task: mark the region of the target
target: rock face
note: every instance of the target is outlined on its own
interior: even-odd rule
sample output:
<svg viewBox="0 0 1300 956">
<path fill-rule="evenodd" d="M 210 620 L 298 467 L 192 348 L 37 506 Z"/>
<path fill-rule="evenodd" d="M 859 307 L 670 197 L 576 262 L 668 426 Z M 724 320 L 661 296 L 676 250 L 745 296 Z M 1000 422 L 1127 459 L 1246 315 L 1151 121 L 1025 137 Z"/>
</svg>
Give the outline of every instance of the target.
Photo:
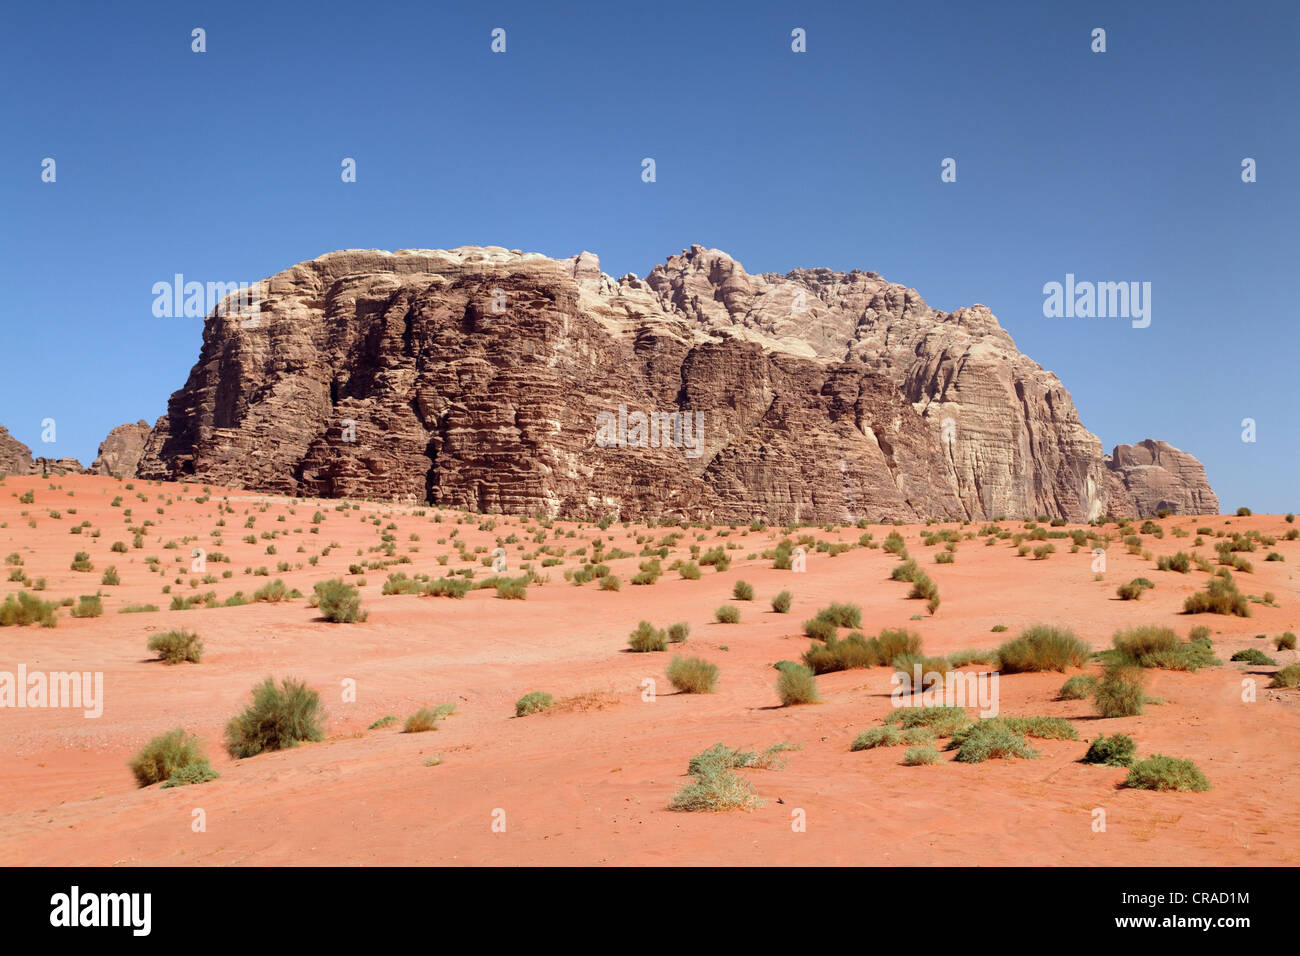
<svg viewBox="0 0 1300 956">
<path fill-rule="evenodd" d="M 290 494 L 411 498 L 481 511 L 561 516 L 787 522 L 1051 515 L 1086 521 L 1117 505 L 1144 513 L 1154 497 L 1187 511 L 1217 507 L 1198 462 L 1163 445 L 1168 488 L 1119 459 L 1108 462 L 1057 378 L 1021 353 L 987 308 L 978 304 L 949 314 L 930 309 L 917 292 L 865 272 L 838 273 L 823 269 L 751 276 L 727 254 L 695 245 L 642 278 L 605 276 L 590 252 L 563 261 L 499 248 L 337 252 L 297 265 L 259 284 L 260 313 L 209 315 L 198 362 L 146 439 L 139 477 L 201 479 Z"/>
<path fill-rule="evenodd" d="M 151 429 L 146 420 L 141 420 L 134 424 L 125 424 L 113 428 L 99 446 L 97 456 L 88 471 L 94 474 L 128 477 L 135 475 L 137 467 L 143 454 L 145 444 Z"/>
<path fill-rule="evenodd" d="M 1218 513 L 1218 499 L 1206 480 L 1202 466 L 1195 458 L 1162 441 L 1148 439 L 1135 446 L 1118 445 L 1105 460 L 1112 485 L 1110 512 L 1117 516 L 1144 517 L 1165 510 L 1178 514 Z"/>
<path fill-rule="evenodd" d="M 88 472 L 76 458 L 60 458 L 56 459 L 44 457 L 35 458 L 33 472 L 46 476 L 69 474 L 83 474 Z"/>
<path fill-rule="evenodd" d="M 12 437 L 4 426 L 0 426 L 0 475 L 23 475 L 32 474 L 35 470 L 30 448 L 23 443 Z"/>
</svg>

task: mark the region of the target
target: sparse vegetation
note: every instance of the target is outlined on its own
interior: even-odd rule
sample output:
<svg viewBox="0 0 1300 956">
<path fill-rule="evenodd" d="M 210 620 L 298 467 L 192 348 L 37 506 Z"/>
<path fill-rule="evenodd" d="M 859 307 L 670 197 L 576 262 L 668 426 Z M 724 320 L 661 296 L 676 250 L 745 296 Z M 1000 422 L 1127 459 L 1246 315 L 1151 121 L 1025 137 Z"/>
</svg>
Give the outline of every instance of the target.
<svg viewBox="0 0 1300 956">
<path fill-rule="evenodd" d="M 211 780 L 217 775 L 211 770 L 198 738 L 188 734 L 181 728 L 176 728 L 149 741 L 128 763 L 140 787 L 169 780 L 191 767 L 187 775 Z M 188 783 L 189 779 L 183 778 L 177 782 Z"/>
<path fill-rule="evenodd" d="M 535 691 L 525 695 L 518 700 L 515 705 L 515 717 L 522 717 L 541 712 L 551 707 L 554 702 L 553 696 L 547 692 Z"/>
<path fill-rule="evenodd" d="M 664 651 L 667 645 L 667 636 L 664 630 L 655 628 L 648 621 L 642 620 L 629 637 L 628 643 L 631 650 L 638 653 Z"/>
<path fill-rule="evenodd" d="M 253 701 L 249 707 L 228 722 L 225 732 L 226 748 L 232 757 L 247 758 L 265 751 L 291 748 L 303 741 L 319 741 L 324 739 L 320 724 L 323 717 L 317 692 L 308 688 L 304 682 L 285 678 L 278 687 L 269 676 L 252 690 Z"/>
<path fill-rule="evenodd" d="M 175 630 L 151 635 L 147 643 L 148 650 L 156 652 L 161 660 L 170 665 L 185 663 L 200 663 L 203 651 L 203 644 L 198 634 L 181 630 Z"/>
<path fill-rule="evenodd" d="M 1136 743 L 1128 735 L 1120 733 L 1109 737 L 1102 735 L 1092 742 L 1081 762 L 1119 767 L 1131 767 L 1136 757 Z"/>
<path fill-rule="evenodd" d="M 815 676 L 811 670 L 805 667 L 796 665 L 781 669 L 777 684 L 777 692 L 783 706 L 791 706 L 821 702 L 817 689 Z"/>
<path fill-rule="evenodd" d="M 668 679 L 679 692 L 691 694 L 713 693 L 719 674 L 717 666 L 700 658 L 686 658 L 678 656 L 673 658 L 667 670 Z"/>
<path fill-rule="evenodd" d="M 1157 754 L 1132 765 L 1125 781 L 1125 786 L 1134 789 L 1161 791 L 1187 791 L 1202 792 L 1211 789 L 1208 780 L 1192 761 Z"/>
<path fill-rule="evenodd" d="M 1019 637 L 1000 646 L 997 652 L 1000 671 L 1008 674 L 1051 670 L 1063 672 L 1072 667 L 1082 667 L 1089 655 L 1089 648 L 1069 630 L 1045 625 L 1034 625 L 1022 631 Z"/>
</svg>

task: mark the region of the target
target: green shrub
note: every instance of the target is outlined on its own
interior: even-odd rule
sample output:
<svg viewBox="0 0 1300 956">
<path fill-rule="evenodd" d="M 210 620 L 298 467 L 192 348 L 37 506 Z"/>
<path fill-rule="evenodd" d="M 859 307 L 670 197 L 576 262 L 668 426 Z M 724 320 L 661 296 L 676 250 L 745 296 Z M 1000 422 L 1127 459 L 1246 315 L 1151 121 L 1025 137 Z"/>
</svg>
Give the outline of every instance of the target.
<svg viewBox="0 0 1300 956">
<path fill-rule="evenodd" d="M 372 730 L 382 728 L 390 725 L 398 721 L 395 715 L 387 715 L 379 719 L 378 719 L 368 726 L 367 730 Z"/>
<path fill-rule="evenodd" d="M 543 711 L 552 706 L 554 702 L 552 695 L 546 692 L 536 691 L 525 695 L 516 702 L 516 717 L 523 717 Z"/>
<path fill-rule="evenodd" d="M 1117 589 L 1117 595 L 1123 600 L 1140 600 L 1143 592 L 1147 589 L 1152 586 L 1145 578 L 1136 578 L 1126 584 L 1120 585 Z"/>
<path fill-rule="evenodd" d="M 1274 639 L 1275 649 L 1279 651 L 1284 650 L 1295 650 L 1297 643 L 1295 634 L 1291 632 L 1286 632 Z"/>
<path fill-rule="evenodd" d="M 1045 625 L 1035 625 L 1022 631 L 1019 637 L 1000 646 L 998 650 L 999 670 L 1005 673 L 1019 673 L 1051 670 L 1063 672 L 1070 667 L 1081 667 L 1089 657 L 1089 648 L 1069 630 Z"/>
<path fill-rule="evenodd" d="M 881 630 L 875 641 L 878 653 L 882 662 L 892 666 L 897 659 L 905 654 L 913 656 L 921 654 L 921 638 L 916 634 L 901 628 L 895 629 L 886 628 Z"/>
<path fill-rule="evenodd" d="M 905 766 L 912 766 L 931 765 L 940 762 L 941 756 L 938 750 L 932 746 L 909 747 L 905 752 L 902 762 Z"/>
<path fill-rule="evenodd" d="M 739 622 L 740 618 L 740 613 L 737 608 L 731 605 L 724 605 L 715 610 L 715 618 L 717 622 L 727 624 L 734 624 Z"/>
<path fill-rule="evenodd" d="M 251 757 L 264 751 L 292 748 L 302 741 L 320 741 L 324 737 L 319 724 L 323 717 L 317 693 L 301 682 L 285 678 L 278 688 L 271 677 L 252 689 L 253 702 L 245 711 L 230 720 L 225 728 L 225 745 L 230 755 L 237 758 Z"/>
<path fill-rule="evenodd" d="M 197 738 L 188 734 L 180 727 L 151 739 L 127 764 L 137 779 L 138 785 L 142 787 L 167 780 L 185 767 L 207 767 L 208 761 Z"/>
<path fill-rule="evenodd" d="M 920 707 L 901 707 L 896 709 L 885 718 L 887 724 L 899 723 L 904 730 L 921 727 L 927 728 L 938 736 L 950 736 L 961 731 L 973 722 L 963 707 L 939 705 Z"/>
<path fill-rule="evenodd" d="M 71 570 L 82 572 L 88 572 L 93 570 L 93 564 L 90 562 L 88 553 L 84 552 L 77 552 L 73 560 L 70 565 Z"/>
<path fill-rule="evenodd" d="M 851 745 L 851 751 L 855 752 L 882 747 L 899 746 L 903 741 L 903 733 L 900 728 L 891 724 L 869 729 L 860 733 Z"/>
<path fill-rule="evenodd" d="M 288 592 L 282 580 L 276 579 L 253 592 L 253 598 L 254 602 L 279 603 L 286 599 Z"/>
<path fill-rule="evenodd" d="M 991 650 L 965 649 L 948 655 L 948 661 L 954 669 L 970 665 L 986 665 L 993 664 L 997 659 L 996 652 Z"/>
<path fill-rule="evenodd" d="M 1171 556 L 1162 556 L 1158 559 L 1157 566 L 1160 571 L 1172 571 L 1180 573 L 1188 573 L 1191 568 L 1191 560 L 1190 556 L 1183 552 L 1179 552 Z"/>
<path fill-rule="evenodd" d="M 851 628 L 861 628 L 861 610 L 859 606 L 852 604 L 833 603 L 818 612 L 816 618 L 838 627 Z"/>
<path fill-rule="evenodd" d="M 1064 699 L 1073 700 L 1080 700 L 1092 697 L 1099 683 L 1098 678 L 1090 674 L 1079 674 L 1067 679 L 1059 691 L 1059 696 Z"/>
<path fill-rule="evenodd" d="M 912 582 L 920 571 L 919 567 L 914 559 L 909 559 L 895 566 L 891 572 L 891 579 L 895 581 Z"/>
<path fill-rule="evenodd" d="M 1111 718 L 1141 715 L 1145 701 L 1145 671 L 1140 667 L 1129 664 L 1112 664 L 1106 668 L 1094 694 L 1094 707 L 1102 717 Z"/>
<path fill-rule="evenodd" d="M 962 736 L 959 742 L 954 741 L 957 750 L 955 761 L 965 763 L 977 763 L 990 759 L 1035 758 L 1040 755 L 1029 746 L 1025 738 L 1003 724 L 992 721 L 976 721 Z"/>
<path fill-rule="evenodd" d="M 1156 754 L 1131 766 L 1124 785 L 1129 788 L 1159 791 L 1206 791 L 1210 789 L 1210 784 L 1202 772 L 1189 760 L 1182 759 Z"/>
<path fill-rule="evenodd" d="M 116 586 L 120 585 L 120 577 L 115 566 L 109 565 L 104 571 L 101 578 L 101 585 L 106 586 Z"/>
<path fill-rule="evenodd" d="M 99 617 L 104 613 L 102 602 L 100 596 L 88 595 L 81 595 L 78 602 L 71 612 L 72 616 L 76 618 Z"/>
<path fill-rule="evenodd" d="M 187 662 L 200 663 L 204 645 L 196 633 L 177 630 L 155 634 L 150 637 L 147 644 L 148 650 L 158 653 L 160 659 L 171 665 Z"/>
<path fill-rule="evenodd" d="M 1200 638 L 1185 643 L 1180 641 L 1172 629 L 1149 625 L 1117 632 L 1112 639 L 1117 660 L 1139 666 L 1194 672 L 1203 666 L 1210 666 L 1220 663 L 1213 655 L 1209 638 Z"/>
<path fill-rule="evenodd" d="M 353 623 L 367 620 L 368 613 L 361 610 L 360 595 L 357 588 L 338 578 L 315 583 L 314 588 L 314 600 L 323 617 L 328 621 L 336 623 Z"/>
<path fill-rule="evenodd" d="M 468 580 L 460 578 L 443 577 L 429 582 L 424 591 L 427 595 L 437 597 L 449 597 L 462 600 L 472 588 L 472 583 Z"/>
<path fill-rule="evenodd" d="M 831 623 L 818 618 L 814 618 L 804 622 L 803 626 L 804 634 L 811 639 L 829 642 L 837 639 L 838 629 Z"/>
<path fill-rule="evenodd" d="M 601 577 L 599 588 L 604 591 L 619 591 L 621 588 L 621 582 L 618 577 L 611 574 Z"/>
<path fill-rule="evenodd" d="M 1201 613 L 1211 613 L 1249 617 L 1251 612 L 1246 598 L 1238 591 L 1232 578 L 1228 575 L 1211 577 L 1207 585 L 1207 589 L 1188 596 L 1184 603 L 1184 613 L 1192 614 Z"/>
<path fill-rule="evenodd" d="M 208 782 L 221 776 L 205 761 L 195 764 L 188 764 L 179 768 L 161 785 L 160 790 L 178 786 L 193 785 Z"/>
<path fill-rule="evenodd" d="M 1293 663 L 1283 668 L 1275 673 L 1269 685 L 1270 688 L 1293 688 L 1300 687 L 1300 663 Z"/>
<path fill-rule="evenodd" d="M 815 674 L 819 674 L 856 668 L 865 668 L 878 666 L 884 662 L 880 655 L 878 643 L 874 641 L 867 641 L 860 633 L 854 632 L 841 642 L 832 634 L 823 644 L 814 643 L 804 654 L 802 659 L 805 666 Z"/>
<path fill-rule="evenodd" d="M 667 636 L 663 630 L 654 628 L 648 621 L 641 620 L 636 630 L 631 633 L 628 641 L 629 647 L 635 652 L 650 652 L 665 651 L 667 643 Z"/>
<path fill-rule="evenodd" d="M 686 693 L 713 693 L 719 674 L 717 666 L 700 658 L 686 658 L 678 656 L 673 658 L 667 670 L 668 679 L 679 692 Z"/>
<path fill-rule="evenodd" d="M 1276 661 L 1254 647 L 1236 651 L 1229 659 L 1234 662 L 1243 662 L 1254 665 L 1262 665 L 1267 666 L 1276 665 Z"/>
<path fill-rule="evenodd" d="M 701 576 L 701 571 L 699 566 L 693 562 L 687 562 L 679 567 L 679 573 L 681 578 L 689 580 L 699 580 Z"/>
<path fill-rule="evenodd" d="M 943 551 L 935 554 L 934 558 L 935 563 L 946 564 L 951 564 L 955 562 L 955 553 L 948 551 Z M 928 748 L 915 748 L 919 750 L 923 750 Z"/>
<path fill-rule="evenodd" d="M 1098 764 L 1119 767 L 1129 767 L 1133 765 L 1136 755 L 1136 743 L 1127 734 L 1116 734 L 1109 737 L 1103 735 L 1093 742 L 1082 759 L 1083 763 Z"/>
<path fill-rule="evenodd" d="M 668 641 L 671 643 L 684 643 L 688 639 L 690 631 L 690 627 L 688 623 L 684 622 L 678 622 L 671 625 L 668 629 Z"/>
<path fill-rule="evenodd" d="M 796 666 L 782 669 L 776 685 L 777 692 L 783 706 L 807 704 L 820 702 L 815 676 L 807 667 Z"/>
<path fill-rule="evenodd" d="M 748 582 L 737 580 L 733 587 L 733 598 L 737 600 L 746 601 L 752 601 L 754 598 L 754 589 Z"/>
<path fill-rule="evenodd" d="M 791 607 L 792 599 L 791 593 L 787 590 L 783 590 L 771 599 L 771 603 L 772 609 L 777 613 L 788 613 Z"/>
<path fill-rule="evenodd" d="M 675 794 L 668 806 L 669 810 L 694 812 L 705 811 L 750 810 L 762 805 L 749 782 L 731 770 L 719 766 L 715 763 L 710 763 L 696 775 L 696 782 L 683 788 Z"/>
</svg>

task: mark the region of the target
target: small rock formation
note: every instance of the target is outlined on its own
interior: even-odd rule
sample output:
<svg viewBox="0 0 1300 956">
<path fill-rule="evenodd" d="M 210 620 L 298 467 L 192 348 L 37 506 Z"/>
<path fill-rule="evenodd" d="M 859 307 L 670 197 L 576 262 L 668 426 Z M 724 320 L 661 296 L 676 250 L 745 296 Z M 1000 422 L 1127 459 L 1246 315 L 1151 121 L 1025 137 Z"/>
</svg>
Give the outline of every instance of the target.
<svg viewBox="0 0 1300 956">
<path fill-rule="evenodd" d="M 55 459 L 43 457 L 37 457 L 34 463 L 33 473 L 39 473 L 44 477 L 68 474 L 84 474 L 88 472 L 76 458 L 61 458 Z"/>
<path fill-rule="evenodd" d="M 187 478 L 288 494 L 414 499 L 486 512 L 592 518 L 794 522 L 1050 515 L 1081 521 L 1126 508 L 1149 515 L 1158 501 L 1183 512 L 1218 508 L 1199 463 L 1166 445 L 1151 453 L 1165 478 L 1139 473 L 1137 450 L 1107 460 L 1057 377 L 1023 354 L 982 304 L 947 313 L 931 309 L 917 292 L 869 272 L 816 269 L 752 276 L 725 252 L 693 246 L 640 278 L 606 276 L 591 252 L 561 260 L 494 247 L 450 250 L 342 251 L 304 262 L 259 283 L 260 316 L 214 313 L 207 318 L 199 360 L 145 441 L 139 478 Z"/>
<path fill-rule="evenodd" d="M 31 453 L 30 448 L 23 443 L 12 437 L 4 426 L 0 426 L 0 475 L 26 475 L 34 473 L 34 464 Z"/>
<path fill-rule="evenodd" d="M 1134 446 L 1119 444 L 1105 460 L 1111 484 L 1111 498 L 1110 513 L 1117 517 L 1147 517 L 1163 510 L 1176 514 L 1218 514 L 1219 502 L 1206 479 L 1202 465 L 1192 456 L 1162 441 L 1147 439 Z"/>
<path fill-rule="evenodd" d="M 99 446 L 97 456 L 88 470 L 89 473 L 122 477 L 134 477 L 151 429 L 146 420 L 140 420 L 134 424 L 125 424 L 113 428 Z"/>
</svg>

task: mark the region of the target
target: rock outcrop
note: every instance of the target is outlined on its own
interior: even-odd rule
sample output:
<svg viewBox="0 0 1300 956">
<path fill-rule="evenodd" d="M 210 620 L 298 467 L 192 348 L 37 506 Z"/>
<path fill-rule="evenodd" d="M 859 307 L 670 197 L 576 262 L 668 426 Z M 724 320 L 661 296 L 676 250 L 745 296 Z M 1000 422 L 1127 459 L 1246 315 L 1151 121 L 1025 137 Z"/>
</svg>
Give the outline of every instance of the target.
<svg viewBox="0 0 1300 956">
<path fill-rule="evenodd" d="M 34 473 L 34 464 L 30 448 L 23 443 L 12 437 L 4 426 L 0 426 L 0 475 L 26 475 Z"/>
<path fill-rule="evenodd" d="M 37 457 L 34 462 L 33 473 L 49 476 L 69 474 L 83 474 L 88 472 L 76 458 L 57 458 Z"/>
<path fill-rule="evenodd" d="M 499 248 L 335 252 L 301 263 L 258 284 L 259 314 L 214 313 L 207 319 L 198 363 L 148 436 L 137 473 L 143 478 L 188 477 L 288 494 L 409 498 L 482 511 L 563 516 L 789 522 L 1048 515 L 1086 521 L 1118 506 L 1145 514 L 1156 497 L 1181 511 L 1217 508 L 1198 462 L 1171 449 L 1160 454 L 1169 485 L 1105 458 L 1057 377 L 1020 353 L 989 310 L 980 304 L 948 313 L 930 309 L 918 293 L 868 272 L 817 269 L 753 276 L 723 252 L 694 246 L 641 278 L 606 276 L 590 252 L 563 261 Z"/>
<path fill-rule="evenodd" d="M 97 456 L 88 471 L 95 474 L 125 477 L 134 476 L 151 429 L 146 420 L 141 420 L 134 424 L 125 424 L 113 428 L 99 446 Z"/>
<path fill-rule="evenodd" d="M 1219 502 L 1206 479 L 1202 465 L 1192 456 L 1162 441 L 1148 439 L 1135 446 L 1119 445 L 1105 458 L 1112 486 L 1109 512 L 1118 517 L 1143 517 L 1166 511 L 1177 514 L 1218 513 Z"/>
</svg>

